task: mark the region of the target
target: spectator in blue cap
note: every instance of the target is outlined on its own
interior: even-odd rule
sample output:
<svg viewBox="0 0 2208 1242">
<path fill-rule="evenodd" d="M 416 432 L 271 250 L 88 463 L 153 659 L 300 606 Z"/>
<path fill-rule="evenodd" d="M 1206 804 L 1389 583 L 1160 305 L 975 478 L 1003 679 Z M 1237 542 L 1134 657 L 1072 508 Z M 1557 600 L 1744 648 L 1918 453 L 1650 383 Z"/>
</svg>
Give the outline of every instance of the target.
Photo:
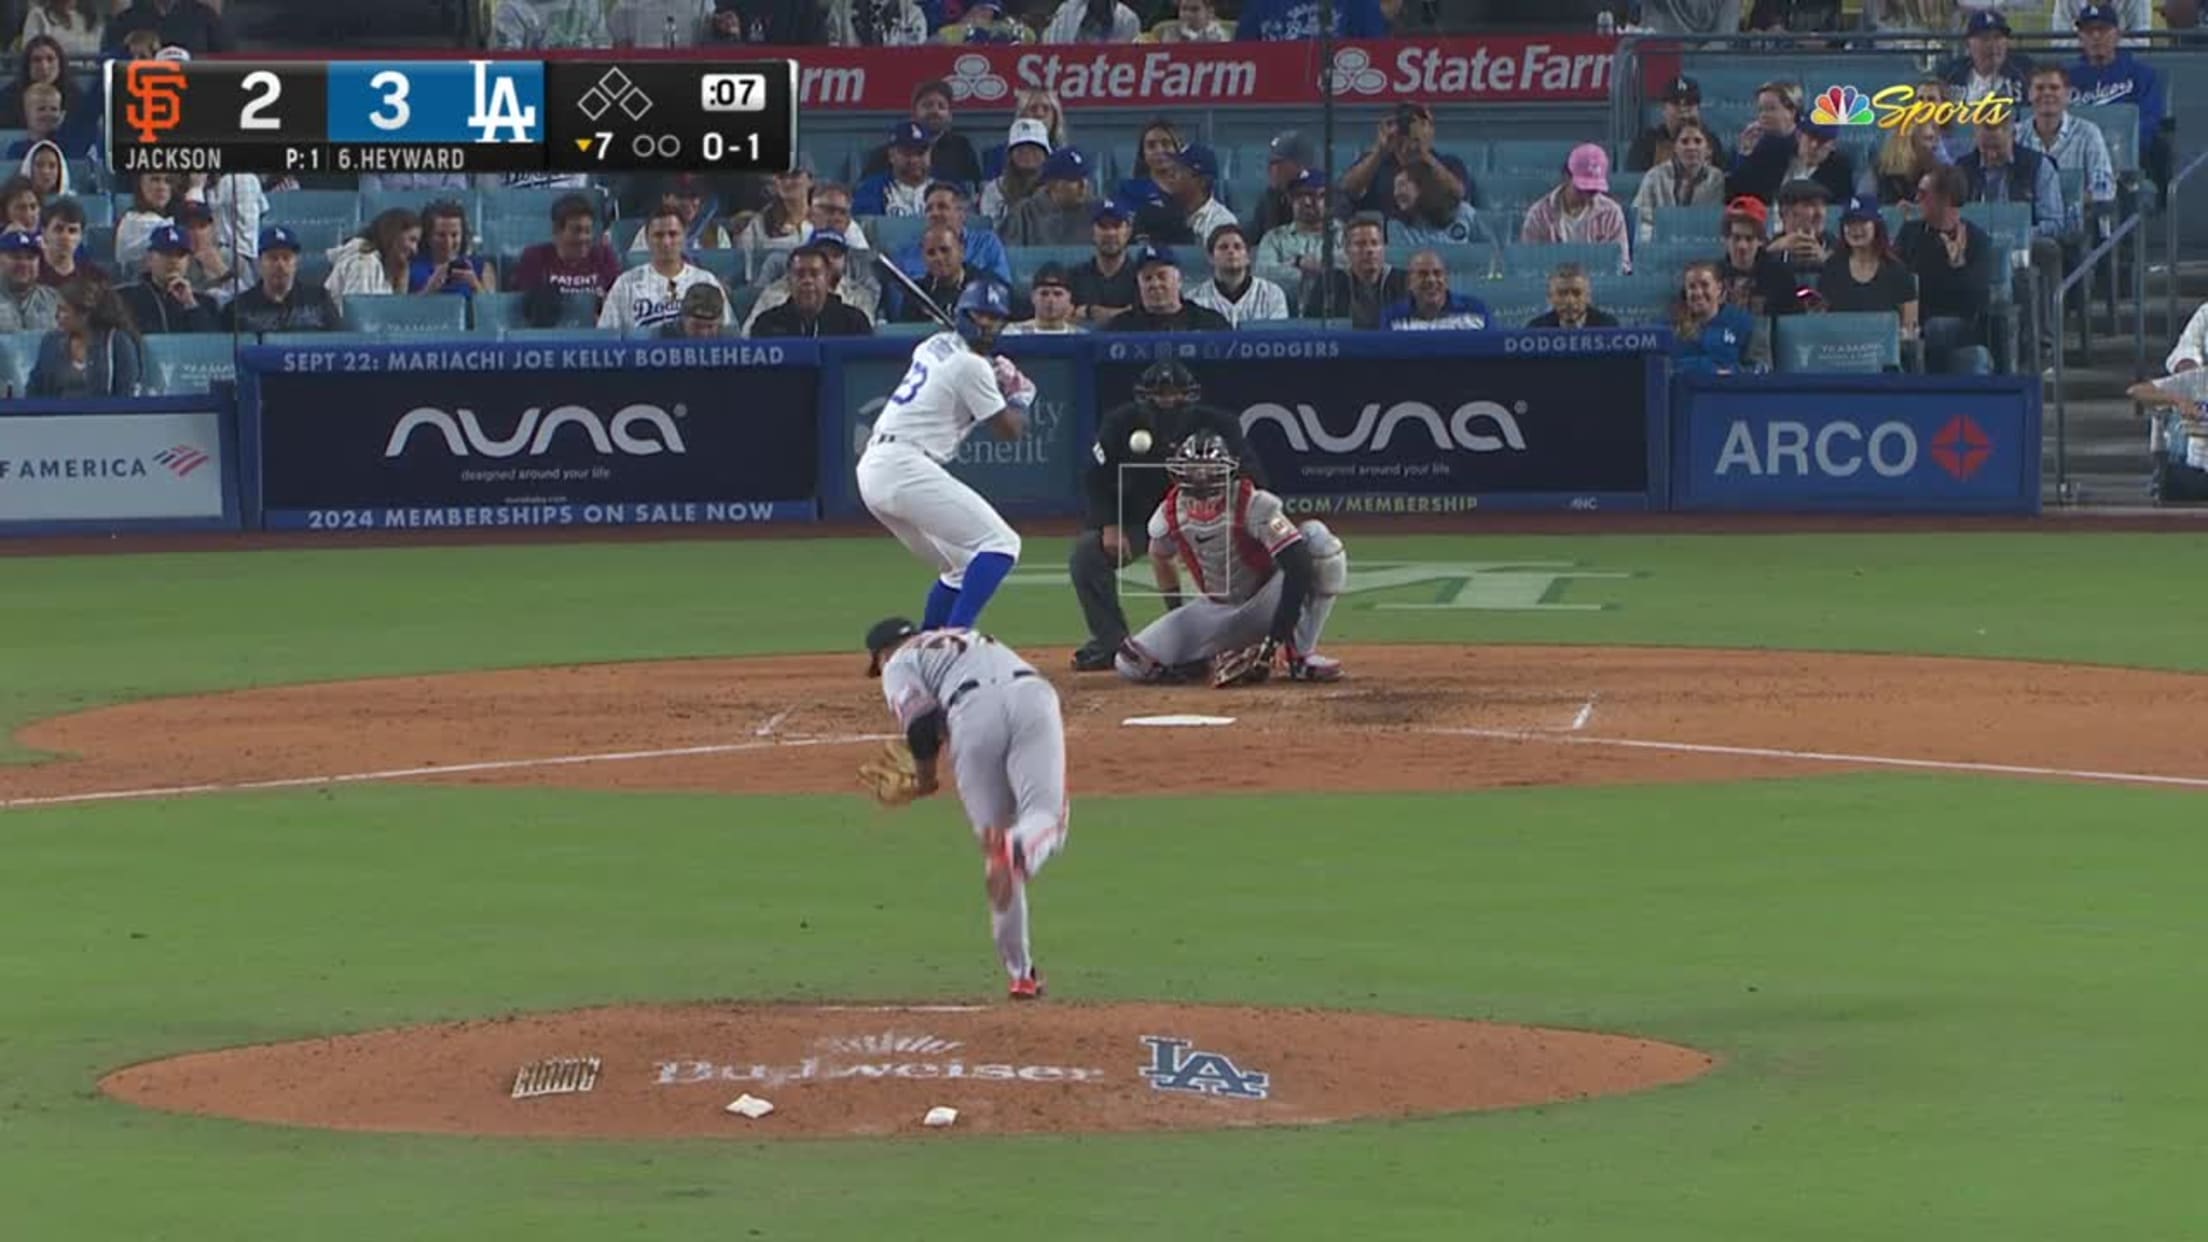
<svg viewBox="0 0 2208 1242">
<path fill-rule="evenodd" d="M 933 182 L 930 169 L 931 135 L 917 122 L 907 120 L 894 125 L 887 149 L 888 169 L 863 178 L 854 192 L 852 208 L 856 216 L 918 216 L 924 213 L 926 191 Z"/>
<path fill-rule="evenodd" d="M 1241 8 L 1234 38 L 1239 41 L 1300 41 L 1318 38 L 1322 11 L 1318 0 L 1247 0 Z M 1391 35 L 1390 23 L 1378 0 L 1342 0 L 1331 7 L 1335 38 L 1379 39 Z"/>
<path fill-rule="evenodd" d="M 1856 171 L 1849 153 L 1837 147 L 1838 131 L 1836 127 L 1809 119 L 1798 122 L 1796 133 L 1796 156 L 1782 185 L 1800 179 L 1812 180 L 1824 187 L 1833 202 L 1844 202 L 1853 196 L 1856 186 Z"/>
<path fill-rule="evenodd" d="M 1156 175 L 1170 211 L 1170 218 L 1161 218 L 1161 227 L 1152 228 L 1149 215 L 1143 217 L 1144 230 L 1153 240 L 1162 241 L 1205 241 L 1214 229 L 1237 222 L 1233 213 L 1215 197 L 1214 189 L 1220 172 L 1216 155 L 1207 145 L 1192 144 L 1181 149 Z M 1183 226 L 1179 231 L 1166 226 L 1175 219 Z"/>
<path fill-rule="evenodd" d="M 2159 73 L 2119 44 L 2120 15 L 2113 5 L 2095 3 L 2080 9 L 2075 22 L 2082 55 L 2069 69 L 2073 105 L 2129 104 L 2138 108 L 2138 140 L 2142 170 L 2167 193 L 2171 153 L 2164 121 L 2167 107 L 2164 83 Z"/>
<path fill-rule="evenodd" d="M 1319 165 L 1309 142 L 1298 131 L 1290 130 L 1276 134 L 1270 141 L 1267 153 L 1267 178 L 1265 187 L 1254 206 L 1245 204 L 1243 213 L 1254 237 L 1261 239 L 1274 229 L 1292 221 L 1291 185 L 1306 171 Z"/>
<path fill-rule="evenodd" d="M 1014 246 L 1055 246 L 1078 245 L 1090 239 L 1092 222 L 1099 203 L 1090 187 L 1091 168 L 1088 159 L 1076 148 L 1068 147 L 1053 151 L 1041 168 L 1042 189 L 1012 208 L 998 229 L 1006 244 Z"/>
<path fill-rule="evenodd" d="M 1013 284 L 1010 260 L 1003 243 L 993 230 L 968 226 L 967 199 L 959 187 L 937 181 L 926 188 L 923 212 L 929 229 L 944 228 L 951 230 L 961 241 L 964 265 L 989 274 L 997 283 L 1009 286 Z M 901 249 L 892 257 L 901 269 L 917 276 L 924 266 L 918 242 Z"/>
<path fill-rule="evenodd" d="M 954 129 L 953 98 L 949 84 L 937 78 L 917 84 L 912 93 L 909 120 L 917 126 L 928 142 L 928 178 L 951 182 L 970 189 L 983 180 L 982 164 L 971 141 Z M 861 171 L 866 178 L 891 169 L 891 146 L 884 146 L 871 151 Z M 859 211 L 861 215 L 884 213 Z"/>
<path fill-rule="evenodd" d="M 1323 270 L 1330 237 L 1336 264 L 1343 260 L 1342 225 L 1327 209 L 1327 182 L 1321 169 L 1307 168 L 1290 182 L 1288 189 L 1290 219 L 1265 233 L 1258 242 L 1256 263 L 1260 269 L 1292 269 L 1299 274 L 1298 282 Z"/>
<path fill-rule="evenodd" d="M 1102 327 L 1126 312 L 1140 299 L 1135 267 L 1128 254 L 1133 231 L 1134 209 L 1124 202 L 1112 198 L 1099 204 L 1092 213 L 1092 257 L 1068 272 L 1068 282 L 1082 318 L 1093 326 Z"/>
<path fill-rule="evenodd" d="M 1903 339 L 1917 336 L 1919 307 L 1916 277 L 1894 252 L 1876 196 L 1864 195 L 1850 199 L 1843 213 L 1839 246 L 1829 258 L 1817 285 L 1824 309 L 1834 312 L 1894 312 L 1898 318 Z"/>
<path fill-rule="evenodd" d="M 59 296 L 55 288 L 40 283 L 39 275 L 43 244 L 36 233 L 20 229 L 11 229 L 0 234 L 0 332 L 51 331 L 58 325 Z"/>
<path fill-rule="evenodd" d="M 1982 8 L 1972 13 L 1966 25 L 1966 53 L 1949 62 L 1941 77 L 1956 90 L 1949 97 L 1956 102 L 1975 103 L 1991 95 L 2006 98 L 2020 105 L 2025 98 L 2032 65 L 2029 58 L 2010 52 L 2011 27 L 2002 12 Z"/>
<path fill-rule="evenodd" d="M 291 230 L 279 225 L 263 229 L 259 239 L 259 252 L 256 261 L 259 280 L 255 286 L 238 295 L 225 307 L 224 328 L 239 333 L 334 331 L 343 326 L 341 310 L 324 287 L 298 282 L 299 240 Z"/>
<path fill-rule="evenodd" d="M 1231 331 L 1233 325 L 1217 312 L 1183 299 L 1181 274 L 1174 254 L 1161 246 L 1144 245 L 1134 257 L 1139 293 L 1138 305 L 1104 325 L 1106 330 L 1120 332 Z"/>
<path fill-rule="evenodd" d="M 220 331 L 220 323 L 212 302 L 195 295 L 187 275 L 192 245 L 182 229 L 172 223 L 158 226 L 148 236 L 142 278 L 119 289 L 120 299 L 142 334 Z"/>
</svg>

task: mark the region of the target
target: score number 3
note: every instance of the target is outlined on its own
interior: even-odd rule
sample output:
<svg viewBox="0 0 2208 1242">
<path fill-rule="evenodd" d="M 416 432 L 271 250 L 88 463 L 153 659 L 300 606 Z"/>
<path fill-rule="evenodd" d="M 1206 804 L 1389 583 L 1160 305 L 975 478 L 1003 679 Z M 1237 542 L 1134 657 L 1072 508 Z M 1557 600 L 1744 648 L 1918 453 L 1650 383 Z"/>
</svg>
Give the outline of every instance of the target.
<svg viewBox="0 0 2208 1242">
<path fill-rule="evenodd" d="M 239 111 L 239 128 L 246 131 L 268 131 L 281 129 L 280 117 L 264 115 L 281 100 L 283 85 L 281 78 L 274 72 L 260 69 L 245 76 L 241 84 L 251 97 Z M 404 73 L 386 69 L 370 79 L 370 88 L 382 92 L 381 107 L 369 115 L 368 120 L 379 129 L 387 132 L 404 129 L 412 119 L 409 101 L 410 81 Z"/>
<path fill-rule="evenodd" d="M 368 119 L 378 130 L 391 131 L 404 129 L 412 118 L 409 101 L 410 80 L 404 73 L 393 70 L 385 70 L 374 75 L 370 80 L 370 89 L 382 92 L 381 107 L 369 114 Z"/>
</svg>

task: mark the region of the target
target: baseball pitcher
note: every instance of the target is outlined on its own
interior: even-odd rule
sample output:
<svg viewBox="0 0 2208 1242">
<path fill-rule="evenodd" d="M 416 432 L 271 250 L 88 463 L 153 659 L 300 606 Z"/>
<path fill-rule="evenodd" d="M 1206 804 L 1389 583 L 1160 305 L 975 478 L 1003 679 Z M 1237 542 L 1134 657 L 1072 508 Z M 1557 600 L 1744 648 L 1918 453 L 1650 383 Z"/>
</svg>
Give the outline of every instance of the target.
<svg viewBox="0 0 2208 1242">
<path fill-rule="evenodd" d="M 1064 732 L 1059 700 L 1053 686 L 1011 649 L 988 635 L 958 630 L 921 631 L 909 619 L 892 616 L 868 630 L 869 675 L 881 677 L 884 696 L 905 731 L 905 742 L 888 742 L 882 757 L 860 768 L 861 779 L 885 805 L 900 806 L 938 791 L 938 761 L 947 739 L 952 754 L 958 790 L 982 849 L 993 936 L 1015 1001 L 1042 997 L 1045 983 L 1030 954 L 1026 885 L 1064 842 L 1068 821 Z"/>
<path fill-rule="evenodd" d="M 1122 645 L 1114 665 L 1123 678 L 1144 682 L 1208 680 L 1216 688 L 1261 682 L 1277 671 L 1297 681 L 1336 681 L 1342 676 L 1341 664 L 1315 650 L 1335 600 L 1348 584 L 1345 547 L 1322 522 L 1292 523 L 1279 497 L 1236 475 L 1237 460 L 1221 437 L 1201 432 L 1186 439 L 1168 460 L 1169 488 L 1148 525 L 1152 566 L 1168 612 Z M 1180 570 L 1192 576 L 1197 599 L 1182 603 Z"/>
<path fill-rule="evenodd" d="M 1190 435 L 1206 430 L 1223 438 L 1232 454 L 1244 462 L 1247 476 L 1262 486 L 1264 481 L 1246 452 L 1239 422 L 1231 412 L 1201 403 L 1201 389 L 1194 374 L 1179 361 L 1166 358 L 1144 369 L 1134 389 L 1134 400 L 1103 413 L 1084 484 L 1087 508 L 1084 531 L 1073 542 L 1069 565 L 1074 590 L 1091 637 L 1072 657 L 1075 672 L 1112 670 L 1118 650 L 1131 631 L 1118 594 L 1117 571 L 1148 551 L 1147 521 L 1164 496 L 1168 481 L 1164 467 L 1169 455 Z"/>
<path fill-rule="evenodd" d="M 922 629 L 971 628 L 1020 555 L 1021 539 L 985 499 L 946 470 L 960 444 L 975 426 L 986 422 L 1001 440 L 1020 437 L 1037 389 L 1009 359 L 993 356 L 998 336 L 1011 311 L 1003 286 L 978 280 L 964 290 L 956 310 L 957 331 L 935 333 L 915 348 L 909 370 L 890 396 L 855 469 L 860 496 L 871 513 L 909 549 L 939 571 L 923 610 Z"/>
</svg>

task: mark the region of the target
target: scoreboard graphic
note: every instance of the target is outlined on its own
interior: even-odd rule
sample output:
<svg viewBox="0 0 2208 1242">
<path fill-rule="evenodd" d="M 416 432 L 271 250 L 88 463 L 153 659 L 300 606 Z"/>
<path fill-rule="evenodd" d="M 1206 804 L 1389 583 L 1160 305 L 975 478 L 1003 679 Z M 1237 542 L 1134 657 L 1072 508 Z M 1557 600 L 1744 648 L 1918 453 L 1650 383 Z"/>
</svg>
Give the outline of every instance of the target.
<svg viewBox="0 0 2208 1242">
<path fill-rule="evenodd" d="M 333 173 L 337 174 L 686 171 L 786 172 L 795 162 L 797 68 L 793 61 L 630 62 L 497 60 L 282 62 L 144 60 L 107 64 L 109 166 L 120 175 L 159 172 Z"/>
</svg>

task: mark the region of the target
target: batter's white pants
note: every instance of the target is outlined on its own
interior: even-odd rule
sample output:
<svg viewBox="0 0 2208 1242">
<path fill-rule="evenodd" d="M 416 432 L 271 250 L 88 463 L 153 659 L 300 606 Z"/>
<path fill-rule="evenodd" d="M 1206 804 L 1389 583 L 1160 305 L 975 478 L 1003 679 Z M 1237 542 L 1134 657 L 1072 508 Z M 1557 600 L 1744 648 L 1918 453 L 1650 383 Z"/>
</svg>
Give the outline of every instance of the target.
<svg viewBox="0 0 2208 1242">
<path fill-rule="evenodd" d="M 961 587 L 966 566 L 981 552 L 998 552 L 1017 560 L 1021 550 L 1021 538 L 980 495 L 918 449 L 901 443 L 876 441 L 866 448 L 855 469 L 861 499 L 871 513 L 902 543 L 923 561 L 936 567 L 941 582 L 954 589 Z"/>
</svg>

